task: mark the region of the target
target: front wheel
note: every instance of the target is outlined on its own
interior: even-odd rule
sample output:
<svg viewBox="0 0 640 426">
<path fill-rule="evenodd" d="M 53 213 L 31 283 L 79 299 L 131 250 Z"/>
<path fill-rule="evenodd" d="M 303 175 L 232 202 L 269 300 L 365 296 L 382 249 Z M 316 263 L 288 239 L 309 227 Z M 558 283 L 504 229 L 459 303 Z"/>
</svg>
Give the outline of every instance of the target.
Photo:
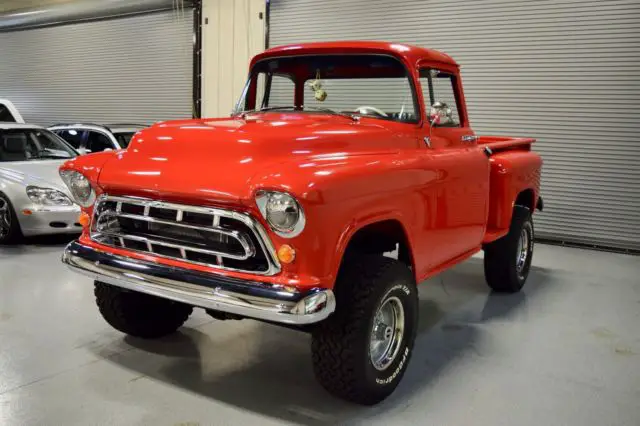
<svg viewBox="0 0 640 426">
<path fill-rule="evenodd" d="M 336 396 L 359 404 L 373 405 L 388 397 L 398 385 L 409 363 L 416 335 L 418 314 L 418 295 L 413 274 L 407 266 L 395 260 L 379 256 L 364 256 L 351 259 L 343 267 L 336 284 L 336 312 L 313 330 L 312 341 L 313 366 L 316 377 L 323 387 Z"/>
<path fill-rule="evenodd" d="M 5 194 L 0 193 L 0 244 L 7 244 L 16 242 L 22 235 L 17 216 L 11 203 Z"/>
<path fill-rule="evenodd" d="M 520 291 L 528 276 L 533 255 L 534 243 L 534 230 L 531 212 L 529 208 L 521 206 L 515 206 L 509 233 L 505 236 L 485 246 L 484 263 L 485 277 L 488 284 L 494 291 L 511 293 Z"/>
</svg>

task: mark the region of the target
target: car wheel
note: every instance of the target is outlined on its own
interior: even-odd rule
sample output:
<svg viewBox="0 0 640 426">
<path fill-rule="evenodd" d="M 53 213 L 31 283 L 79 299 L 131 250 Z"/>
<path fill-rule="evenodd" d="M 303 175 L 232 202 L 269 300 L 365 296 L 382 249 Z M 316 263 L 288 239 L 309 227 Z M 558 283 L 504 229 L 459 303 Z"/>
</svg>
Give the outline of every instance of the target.
<svg viewBox="0 0 640 426">
<path fill-rule="evenodd" d="M 521 206 L 515 206 L 509 233 L 505 236 L 485 246 L 484 263 L 485 277 L 488 284 L 494 291 L 511 293 L 520 291 L 528 276 L 534 251 L 534 230 L 531 212 L 529 208 Z"/>
<path fill-rule="evenodd" d="M 346 400 L 365 405 L 373 405 L 383 400 L 393 392 L 401 380 L 410 360 L 417 330 L 418 308 L 417 290 L 412 272 L 407 266 L 399 261 L 379 256 L 364 256 L 348 260 L 336 282 L 336 310 L 330 317 L 315 328 L 312 334 L 312 351 L 314 372 L 321 385 L 331 393 Z"/>
<path fill-rule="evenodd" d="M 11 203 L 7 196 L 4 194 L 0 193 L 0 244 L 16 243 L 22 236 L 19 222 L 17 216 Z"/>
</svg>

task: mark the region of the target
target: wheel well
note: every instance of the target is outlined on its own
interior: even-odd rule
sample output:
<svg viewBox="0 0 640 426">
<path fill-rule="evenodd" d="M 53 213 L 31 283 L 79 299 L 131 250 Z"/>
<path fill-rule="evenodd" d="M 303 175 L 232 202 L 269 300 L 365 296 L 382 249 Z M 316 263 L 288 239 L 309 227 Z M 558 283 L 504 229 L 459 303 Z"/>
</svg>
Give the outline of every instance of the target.
<svg viewBox="0 0 640 426">
<path fill-rule="evenodd" d="M 367 225 L 357 231 L 351 238 L 344 254 L 343 259 L 350 255 L 357 254 L 383 254 L 397 251 L 397 259 L 406 264 L 409 268 L 413 270 L 413 262 L 411 248 L 404 228 L 400 222 L 396 220 L 386 220 Z"/>
<path fill-rule="evenodd" d="M 527 207 L 533 212 L 536 206 L 535 199 L 535 194 L 533 189 L 527 189 L 520 192 L 517 197 L 515 201 L 515 205 L 519 205 L 522 206 Z"/>
</svg>

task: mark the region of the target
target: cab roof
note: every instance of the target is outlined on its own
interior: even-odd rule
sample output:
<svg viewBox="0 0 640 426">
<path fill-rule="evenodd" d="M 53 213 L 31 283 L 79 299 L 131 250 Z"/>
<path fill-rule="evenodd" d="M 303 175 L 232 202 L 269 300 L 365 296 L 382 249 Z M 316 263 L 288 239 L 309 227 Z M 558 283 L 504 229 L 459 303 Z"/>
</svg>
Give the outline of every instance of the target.
<svg viewBox="0 0 640 426">
<path fill-rule="evenodd" d="M 360 53 L 383 54 L 390 54 L 399 58 L 409 65 L 415 66 L 422 61 L 442 63 L 457 67 L 459 66 L 450 56 L 436 50 L 419 47 L 406 44 L 398 43 L 375 41 L 338 41 L 336 42 L 320 42 L 296 44 L 287 45 L 271 48 L 257 55 L 252 61 L 251 65 L 260 60 L 271 57 L 301 55 L 308 54 L 344 54 L 348 53 L 353 54 Z"/>
</svg>

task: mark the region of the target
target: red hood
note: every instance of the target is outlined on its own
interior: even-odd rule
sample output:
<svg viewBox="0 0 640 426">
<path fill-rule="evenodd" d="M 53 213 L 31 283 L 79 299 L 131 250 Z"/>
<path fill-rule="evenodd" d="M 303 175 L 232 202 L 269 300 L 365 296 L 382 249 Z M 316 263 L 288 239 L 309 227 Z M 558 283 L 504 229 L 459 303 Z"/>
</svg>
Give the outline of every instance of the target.
<svg viewBox="0 0 640 426">
<path fill-rule="evenodd" d="M 358 123 L 345 117 L 295 113 L 268 113 L 251 116 L 244 119 L 211 119 L 176 121 L 157 124 L 137 134 L 127 150 L 120 153 L 107 163 L 100 174 L 99 183 L 107 192 L 146 195 L 169 199 L 192 199 L 236 202 L 244 198 L 249 198 L 255 189 L 250 180 L 260 171 L 275 170 L 272 166 L 289 161 L 300 161 L 301 165 L 312 159 L 338 153 L 343 156 L 366 154 L 397 149 L 397 132 L 389 129 L 400 124 L 372 119 L 362 119 Z"/>
</svg>

